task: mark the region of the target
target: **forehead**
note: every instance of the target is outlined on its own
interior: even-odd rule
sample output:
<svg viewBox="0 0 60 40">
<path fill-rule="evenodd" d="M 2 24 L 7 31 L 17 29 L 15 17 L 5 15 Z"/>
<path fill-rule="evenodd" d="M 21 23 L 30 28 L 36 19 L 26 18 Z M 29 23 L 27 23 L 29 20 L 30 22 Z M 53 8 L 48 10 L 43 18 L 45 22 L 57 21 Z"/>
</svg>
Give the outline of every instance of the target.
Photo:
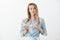
<svg viewBox="0 0 60 40">
<path fill-rule="evenodd" d="M 34 8 L 36 6 L 32 5 L 29 5 L 29 8 Z"/>
</svg>

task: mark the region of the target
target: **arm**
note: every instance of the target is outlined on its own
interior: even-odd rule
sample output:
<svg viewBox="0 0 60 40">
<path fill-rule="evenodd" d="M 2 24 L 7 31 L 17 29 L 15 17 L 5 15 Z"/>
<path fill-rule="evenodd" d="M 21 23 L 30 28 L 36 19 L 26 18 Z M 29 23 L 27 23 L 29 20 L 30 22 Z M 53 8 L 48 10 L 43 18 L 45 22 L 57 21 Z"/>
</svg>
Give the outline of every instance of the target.
<svg viewBox="0 0 60 40">
<path fill-rule="evenodd" d="M 44 32 L 44 30 L 40 27 L 42 26 L 37 26 L 40 28 L 38 28 L 42 35 Z"/>
<path fill-rule="evenodd" d="M 34 27 L 37 28 L 41 33 L 42 35 L 44 32 L 44 31 L 41 27 L 40 25 Z"/>
<path fill-rule="evenodd" d="M 29 28 L 25 25 L 24 24 L 24 28 L 23 35 L 25 35 L 27 33 L 28 29 Z"/>
<path fill-rule="evenodd" d="M 45 22 L 43 18 L 41 20 L 41 27 L 44 31 L 45 32 L 41 35 L 47 36 L 47 32 Z"/>
<path fill-rule="evenodd" d="M 41 33 L 43 35 L 47 36 L 47 33 L 45 24 L 44 19 L 41 19 L 40 24 L 35 26 L 35 28 L 37 28 Z"/>
<path fill-rule="evenodd" d="M 20 36 L 22 37 L 26 34 L 28 30 L 27 26 L 25 22 L 25 18 L 23 21 L 22 19 L 20 30 Z"/>
</svg>

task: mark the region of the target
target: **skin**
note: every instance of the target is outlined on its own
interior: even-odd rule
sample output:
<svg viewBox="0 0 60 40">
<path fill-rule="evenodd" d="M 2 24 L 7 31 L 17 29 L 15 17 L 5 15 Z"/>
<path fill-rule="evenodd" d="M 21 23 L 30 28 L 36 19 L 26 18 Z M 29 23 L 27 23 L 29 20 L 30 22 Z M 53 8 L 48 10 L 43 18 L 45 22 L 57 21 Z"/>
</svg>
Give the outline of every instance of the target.
<svg viewBox="0 0 60 40">
<path fill-rule="evenodd" d="M 29 11 L 31 15 L 31 22 L 33 20 L 34 16 L 35 13 L 36 15 L 36 9 L 34 5 L 30 5 L 29 7 Z M 39 26 L 34 26 L 34 28 L 39 29 L 39 30 L 41 33 L 42 35 L 44 33 L 43 29 Z M 26 30 L 22 33 L 25 34 L 26 34 L 28 30 L 28 28 L 25 24 L 24 30 Z"/>
</svg>

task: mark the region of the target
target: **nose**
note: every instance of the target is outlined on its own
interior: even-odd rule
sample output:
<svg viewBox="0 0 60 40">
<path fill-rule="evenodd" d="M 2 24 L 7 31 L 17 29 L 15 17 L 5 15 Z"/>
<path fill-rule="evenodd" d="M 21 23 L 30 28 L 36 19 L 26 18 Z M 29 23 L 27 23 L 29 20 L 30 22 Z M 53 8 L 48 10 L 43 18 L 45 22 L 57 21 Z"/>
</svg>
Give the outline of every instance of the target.
<svg viewBox="0 0 60 40">
<path fill-rule="evenodd" d="M 34 9 L 32 9 L 32 12 L 34 12 Z"/>
</svg>

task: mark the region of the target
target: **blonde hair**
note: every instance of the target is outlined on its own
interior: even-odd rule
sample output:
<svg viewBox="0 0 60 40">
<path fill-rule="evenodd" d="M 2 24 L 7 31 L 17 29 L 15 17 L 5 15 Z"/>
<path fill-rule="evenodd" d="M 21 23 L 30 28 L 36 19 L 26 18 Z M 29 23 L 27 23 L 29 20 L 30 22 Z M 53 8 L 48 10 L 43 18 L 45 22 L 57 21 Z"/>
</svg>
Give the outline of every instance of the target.
<svg viewBox="0 0 60 40">
<path fill-rule="evenodd" d="M 40 25 L 40 19 L 38 13 L 38 9 L 36 4 L 34 3 L 29 3 L 28 6 L 27 10 L 28 16 L 29 17 L 25 19 L 25 23 L 30 20 L 31 16 L 30 12 L 29 11 L 29 6 L 32 5 L 35 7 L 37 12 L 34 16 L 36 20 L 38 26 L 39 23 Z"/>
</svg>

